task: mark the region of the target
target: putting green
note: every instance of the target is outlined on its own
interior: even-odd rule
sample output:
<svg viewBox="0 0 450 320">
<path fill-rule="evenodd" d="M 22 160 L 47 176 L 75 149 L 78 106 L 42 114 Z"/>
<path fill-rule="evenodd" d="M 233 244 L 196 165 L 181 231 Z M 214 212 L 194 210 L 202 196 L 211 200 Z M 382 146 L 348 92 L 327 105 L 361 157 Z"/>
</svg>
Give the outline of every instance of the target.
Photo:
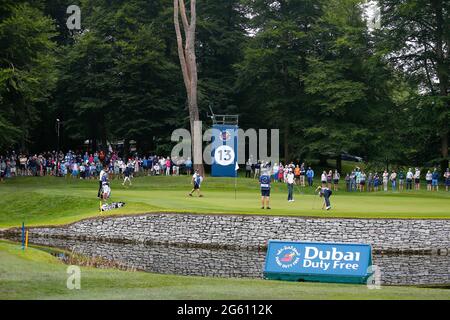
<svg viewBox="0 0 450 320">
<path fill-rule="evenodd" d="M 283 184 L 274 182 L 271 197 L 271 210 L 261 210 L 259 187 L 256 180 L 241 178 L 237 179 L 236 194 L 234 188 L 234 179 L 214 178 L 207 178 L 202 186 L 203 198 L 193 197 L 186 196 L 190 189 L 190 177 L 146 177 L 133 179 L 133 187 L 123 187 L 118 179 L 112 182 L 112 201 L 126 201 L 126 207 L 106 213 L 109 215 L 133 214 L 151 212 L 178 212 L 218 214 L 246 214 L 300 216 L 356 218 L 411 218 L 450 219 L 450 193 L 443 191 L 436 192 L 418 191 L 395 193 L 391 192 L 363 193 L 350 193 L 343 191 L 334 192 L 332 199 L 332 211 L 321 210 L 322 200 L 313 194 L 313 188 L 295 188 L 295 202 L 291 203 L 287 202 L 287 187 Z M 73 222 L 85 218 L 99 215 L 98 208 L 99 203 L 96 199 L 98 184 L 95 180 L 86 181 L 82 180 L 46 177 L 42 178 L 18 178 L 1 185 L 0 190 L 0 228 L 19 226 L 23 221 L 28 225 L 60 224 Z"/>
</svg>

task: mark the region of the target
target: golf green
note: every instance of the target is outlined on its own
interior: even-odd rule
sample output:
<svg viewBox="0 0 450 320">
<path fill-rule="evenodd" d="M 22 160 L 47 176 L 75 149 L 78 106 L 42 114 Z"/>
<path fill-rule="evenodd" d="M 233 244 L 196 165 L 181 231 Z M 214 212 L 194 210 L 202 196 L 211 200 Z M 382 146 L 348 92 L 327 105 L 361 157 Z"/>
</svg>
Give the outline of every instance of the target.
<svg viewBox="0 0 450 320">
<path fill-rule="evenodd" d="M 295 202 L 287 202 L 287 186 L 281 183 L 274 183 L 272 187 L 271 200 L 272 210 L 261 210 L 259 186 L 257 180 L 241 178 L 236 179 L 237 189 L 233 179 L 207 177 L 202 186 L 203 198 L 186 196 L 191 188 L 189 176 L 178 177 L 144 177 L 134 178 L 132 187 L 123 187 L 120 180 L 113 180 L 111 201 L 122 201 L 127 204 L 124 208 L 108 212 L 107 215 L 117 215 L 153 212 L 180 212 L 216 214 L 283 215 L 294 216 L 361 218 L 395 218 L 408 219 L 413 218 L 436 219 L 450 219 L 450 193 L 445 191 L 429 192 L 425 190 L 404 192 L 386 192 L 380 191 L 375 193 L 361 192 L 349 193 L 345 191 L 336 191 L 331 198 L 333 209 L 328 212 L 321 209 L 323 200 L 314 194 L 314 188 L 295 188 Z M 28 226 L 35 225 L 62 224 L 74 222 L 81 219 L 101 215 L 98 211 L 99 202 L 96 197 L 98 185 L 97 181 L 48 177 L 28 177 L 10 180 L 0 185 L 0 228 L 19 226 L 24 221 Z"/>
</svg>

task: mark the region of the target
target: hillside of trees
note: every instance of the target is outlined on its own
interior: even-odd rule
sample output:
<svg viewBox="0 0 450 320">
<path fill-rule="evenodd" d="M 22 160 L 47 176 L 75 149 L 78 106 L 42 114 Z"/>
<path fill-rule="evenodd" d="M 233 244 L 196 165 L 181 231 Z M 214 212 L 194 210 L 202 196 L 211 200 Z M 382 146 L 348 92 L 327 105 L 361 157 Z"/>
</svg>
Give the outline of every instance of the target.
<svg viewBox="0 0 450 320">
<path fill-rule="evenodd" d="M 197 0 L 196 48 L 198 73 L 198 103 L 201 119 L 210 125 L 207 115 L 210 106 L 218 114 L 240 114 L 240 128 L 280 128 L 281 156 L 285 161 L 308 158 L 338 160 L 342 152 L 357 155 L 368 161 L 384 163 L 437 164 L 448 167 L 450 104 L 450 0 L 377 0 L 381 15 L 380 25 L 374 28 L 368 25 L 364 0 Z M 56 118 L 61 120 L 61 148 L 82 148 L 86 140 L 91 141 L 87 147 L 95 149 L 112 141 L 123 140 L 126 146 L 134 140 L 139 153 L 169 154 L 173 145 L 170 141 L 171 132 L 177 128 L 189 128 L 189 114 L 178 54 L 173 18 L 173 0 L 80 0 L 75 2 L 71 0 L 3 0 L 0 5 L 0 154 L 11 150 L 35 152 L 57 149 Z M 81 9 L 81 30 L 69 30 L 65 24 L 69 16 L 65 9 L 76 3 Z"/>
</svg>

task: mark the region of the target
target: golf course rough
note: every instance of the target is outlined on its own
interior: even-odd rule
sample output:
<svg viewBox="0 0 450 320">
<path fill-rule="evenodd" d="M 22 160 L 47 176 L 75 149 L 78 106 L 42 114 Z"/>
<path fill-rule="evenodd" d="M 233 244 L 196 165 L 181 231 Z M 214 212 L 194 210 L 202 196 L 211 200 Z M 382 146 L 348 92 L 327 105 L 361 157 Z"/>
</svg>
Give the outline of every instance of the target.
<svg viewBox="0 0 450 320">
<path fill-rule="evenodd" d="M 67 266 L 49 254 L 32 248 L 22 251 L 17 244 L 0 241 L 0 299 L 157 299 L 161 300 L 178 299 L 189 300 L 208 299 L 234 300 L 301 299 L 318 299 L 322 300 L 333 299 L 345 300 L 350 299 L 429 299 L 450 300 L 450 293 L 448 289 L 438 289 L 392 286 L 383 286 L 381 290 L 370 290 L 364 285 L 331 284 L 319 283 L 297 283 L 249 279 L 220 279 L 208 277 L 202 277 L 163 275 L 140 272 L 129 272 L 107 269 L 103 270 L 81 267 L 81 290 L 68 290 L 66 286 L 67 278 Z"/>
</svg>

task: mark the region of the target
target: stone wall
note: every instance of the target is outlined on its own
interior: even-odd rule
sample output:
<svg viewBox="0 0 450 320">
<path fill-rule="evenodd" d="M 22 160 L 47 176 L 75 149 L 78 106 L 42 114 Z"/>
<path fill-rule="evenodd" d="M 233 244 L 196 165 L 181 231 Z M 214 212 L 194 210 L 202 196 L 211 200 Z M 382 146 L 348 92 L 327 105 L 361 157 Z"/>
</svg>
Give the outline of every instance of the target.
<svg viewBox="0 0 450 320">
<path fill-rule="evenodd" d="M 188 248 L 163 245 L 128 244 L 91 241 L 84 241 L 33 237 L 32 243 L 47 246 L 61 248 L 80 255 L 92 257 L 99 257 L 119 263 L 123 267 L 135 269 L 153 273 L 216 277 L 249 278 L 263 278 L 263 272 L 266 252 L 264 250 Z M 388 255 L 374 254 L 372 263 L 380 268 L 382 284 L 387 285 L 421 285 L 450 284 L 450 255 Z"/>
<path fill-rule="evenodd" d="M 117 217 L 106 217 L 84 220 L 67 226 L 57 227 L 43 227 L 30 229 L 30 238 L 34 236 L 71 239 L 89 239 L 98 241 L 164 244 L 205 247 L 265 248 L 269 239 L 280 240 L 329 242 L 346 243 L 364 243 L 371 244 L 376 252 L 424 252 L 429 253 L 441 251 L 446 252 L 450 249 L 450 220 L 433 220 L 343 219 L 237 215 L 210 215 L 176 214 L 162 213 Z M 11 234 L 17 234 L 20 230 L 16 229 L 5 232 Z"/>
</svg>

